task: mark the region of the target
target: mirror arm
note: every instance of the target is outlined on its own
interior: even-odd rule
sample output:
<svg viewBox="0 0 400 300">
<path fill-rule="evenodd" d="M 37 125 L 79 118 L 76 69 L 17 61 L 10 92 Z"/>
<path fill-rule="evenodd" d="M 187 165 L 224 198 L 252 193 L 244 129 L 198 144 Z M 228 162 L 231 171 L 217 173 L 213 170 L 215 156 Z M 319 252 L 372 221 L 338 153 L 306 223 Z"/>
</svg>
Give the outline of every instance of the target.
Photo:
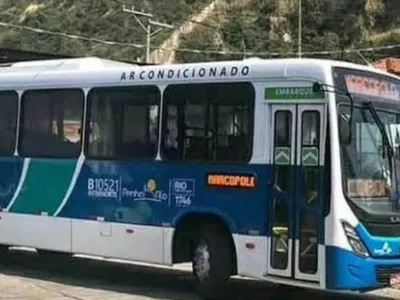
<svg viewBox="0 0 400 300">
<path fill-rule="evenodd" d="M 347 91 L 343 91 L 339 89 L 337 89 L 333 86 L 317 82 L 315 82 L 312 88 L 314 93 L 315 92 L 319 92 L 323 91 L 324 92 L 338 94 L 343 95 L 349 98 L 350 102 L 350 115 L 348 120 L 349 126 L 349 130 L 348 139 L 347 143 L 350 143 L 352 135 L 351 126 L 353 115 L 354 104 L 354 100 L 351 94 Z"/>
</svg>

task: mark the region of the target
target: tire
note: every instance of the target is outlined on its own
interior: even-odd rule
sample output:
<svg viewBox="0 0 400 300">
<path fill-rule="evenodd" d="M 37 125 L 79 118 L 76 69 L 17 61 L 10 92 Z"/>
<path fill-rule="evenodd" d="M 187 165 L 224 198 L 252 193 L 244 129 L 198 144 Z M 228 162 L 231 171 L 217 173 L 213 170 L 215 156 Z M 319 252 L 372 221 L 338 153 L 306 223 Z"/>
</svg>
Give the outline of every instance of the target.
<svg viewBox="0 0 400 300">
<path fill-rule="evenodd" d="M 229 236 L 224 232 L 223 232 L 218 225 L 210 224 L 201 225 L 201 227 L 194 242 L 192 254 L 193 274 L 195 276 L 198 293 L 206 299 L 216 299 L 222 297 L 226 290 L 227 284 L 231 275 L 232 267 L 232 250 Z"/>
</svg>

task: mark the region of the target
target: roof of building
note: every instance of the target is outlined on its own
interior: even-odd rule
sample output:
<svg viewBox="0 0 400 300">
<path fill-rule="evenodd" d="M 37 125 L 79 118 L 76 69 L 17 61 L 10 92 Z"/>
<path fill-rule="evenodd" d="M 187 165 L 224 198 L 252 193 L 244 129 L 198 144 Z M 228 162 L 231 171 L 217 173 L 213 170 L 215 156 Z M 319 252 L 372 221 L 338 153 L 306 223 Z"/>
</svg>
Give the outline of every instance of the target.
<svg viewBox="0 0 400 300">
<path fill-rule="evenodd" d="M 69 59 L 76 58 L 78 57 L 64 54 L 59 54 L 39 52 L 22 50 L 9 48 L 4 48 L 0 47 L 0 64 L 4 64 L 11 63 L 26 61 L 42 60 L 65 59 Z M 138 65 L 152 65 L 145 63 L 137 62 L 121 60 L 122 63 L 126 63 Z"/>
<path fill-rule="evenodd" d="M 382 59 L 381 59 L 372 63 L 372 64 L 375 68 L 379 69 L 392 73 L 399 75 L 400 75 L 400 58 L 392 57 L 387 57 Z"/>
</svg>

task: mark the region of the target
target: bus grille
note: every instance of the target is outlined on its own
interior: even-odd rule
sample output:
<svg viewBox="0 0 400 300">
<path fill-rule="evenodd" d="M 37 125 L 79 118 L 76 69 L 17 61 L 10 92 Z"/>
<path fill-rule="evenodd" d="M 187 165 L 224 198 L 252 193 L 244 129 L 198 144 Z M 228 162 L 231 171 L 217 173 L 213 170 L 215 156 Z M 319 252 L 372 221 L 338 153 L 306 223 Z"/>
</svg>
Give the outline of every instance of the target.
<svg viewBox="0 0 400 300">
<path fill-rule="evenodd" d="M 400 265 L 393 265 L 395 266 L 388 265 L 382 266 L 384 265 L 377 265 L 376 267 L 375 265 L 376 278 L 377 282 L 387 285 L 389 284 L 390 278 L 390 274 L 400 273 Z"/>
<path fill-rule="evenodd" d="M 400 225 L 394 224 L 389 224 L 369 223 L 364 223 L 364 225 L 368 231 L 371 235 L 389 237 L 399 237 L 400 235 Z"/>
</svg>

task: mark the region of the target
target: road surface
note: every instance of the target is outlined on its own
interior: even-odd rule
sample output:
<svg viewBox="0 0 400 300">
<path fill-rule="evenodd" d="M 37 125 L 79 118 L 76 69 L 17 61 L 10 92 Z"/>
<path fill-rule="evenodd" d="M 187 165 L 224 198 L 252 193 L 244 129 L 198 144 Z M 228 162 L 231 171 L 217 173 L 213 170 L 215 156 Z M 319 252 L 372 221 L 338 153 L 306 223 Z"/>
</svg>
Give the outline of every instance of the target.
<svg viewBox="0 0 400 300">
<path fill-rule="evenodd" d="M 51 257 L 41 256 L 34 252 L 12 251 L 0 260 L 0 300 L 118 300 L 148 300 L 152 299 L 175 300 L 201 300 L 193 291 L 193 281 L 189 273 L 185 271 L 167 268 L 152 268 L 147 266 L 127 264 L 80 258 Z M 391 299 L 400 299 L 400 292 L 393 289 L 380 290 L 368 295 L 329 293 L 311 290 L 285 289 L 280 286 L 246 280 L 233 280 L 231 288 L 225 300 L 281 300 L 302 297 L 310 299 L 365 300 L 383 299 L 378 296 L 387 296 Z"/>
</svg>

